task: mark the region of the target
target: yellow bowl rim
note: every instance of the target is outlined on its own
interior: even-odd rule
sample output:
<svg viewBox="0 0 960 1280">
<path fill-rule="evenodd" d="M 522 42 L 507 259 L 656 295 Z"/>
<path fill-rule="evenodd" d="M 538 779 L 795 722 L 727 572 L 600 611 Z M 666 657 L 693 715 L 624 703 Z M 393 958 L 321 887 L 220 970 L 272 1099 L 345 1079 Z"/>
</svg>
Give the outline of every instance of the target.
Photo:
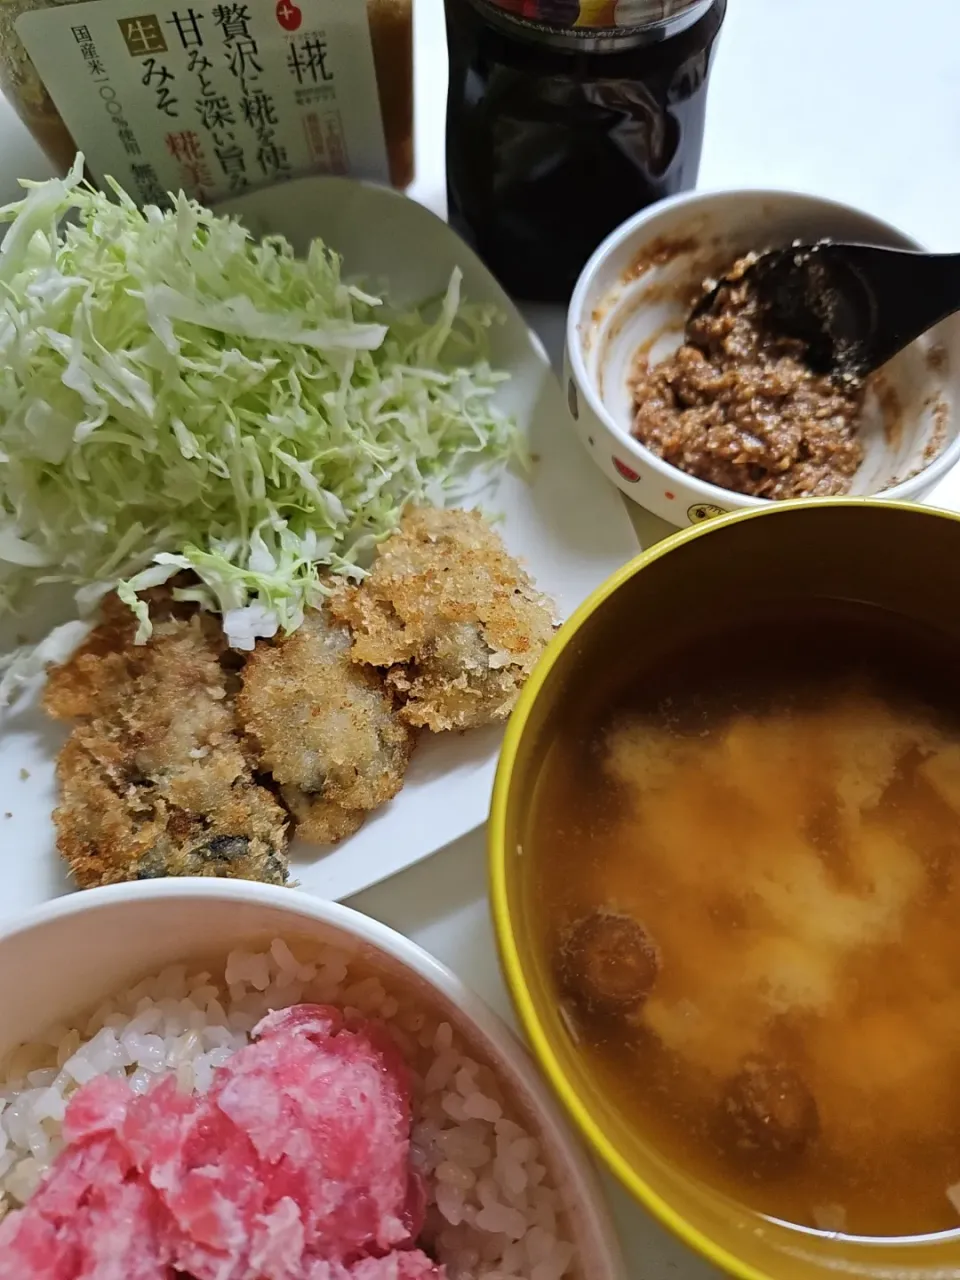
<svg viewBox="0 0 960 1280">
<path fill-rule="evenodd" d="M 744 1262 L 687 1221 L 642 1178 L 609 1142 L 578 1096 L 551 1049 L 524 978 L 507 900 L 505 829 L 508 799 L 518 751 L 532 709 L 561 654 L 586 621 L 635 574 L 679 547 L 726 526 L 771 517 L 783 512 L 822 507 L 888 509 L 923 513 L 960 522 L 960 514 L 916 503 L 878 498 L 841 497 L 790 500 L 759 508 L 728 513 L 675 533 L 634 557 L 596 588 L 564 624 L 548 646 L 523 689 L 508 724 L 497 767 L 487 831 L 489 897 L 497 945 L 510 996 L 539 1065 L 584 1138 L 625 1189 L 663 1225 L 689 1247 L 727 1274 L 743 1280 L 779 1280 L 776 1276 Z"/>
</svg>

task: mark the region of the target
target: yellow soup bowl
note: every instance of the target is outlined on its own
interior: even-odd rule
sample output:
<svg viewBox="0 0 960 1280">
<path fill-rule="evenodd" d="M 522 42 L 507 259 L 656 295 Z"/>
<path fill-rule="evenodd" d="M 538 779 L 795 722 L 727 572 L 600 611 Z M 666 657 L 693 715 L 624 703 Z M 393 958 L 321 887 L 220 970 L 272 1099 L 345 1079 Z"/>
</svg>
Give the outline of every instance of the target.
<svg viewBox="0 0 960 1280">
<path fill-rule="evenodd" d="M 629 563 L 597 590 L 562 628 L 527 685 L 509 724 L 496 780 L 489 831 L 491 902 L 502 964 L 515 1006 L 539 1063 L 590 1145 L 642 1205 L 708 1261 L 745 1280 L 812 1280 L 824 1277 L 870 1277 L 874 1280 L 956 1280 L 960 1275 L 960 1230 L 931 1237 L 861 1239 L 793 1227 L 767 1219 L 685 1172 L 624 1119 L 572 1041 L 562 1017 L 548 964 L 537 945 L 534 906 L 525 888 L 524 840 L 544 751 L 556 730 L 562 705 L 603 684 L 610 688 L 611 667 L 626 676 L 669 647 L 670 637 L 702 628 L 708 634 L 712 617 L 756 613 L 758 606 L 828 599 L 870 603 L 956 638 L 960 662 L 960 516 L 908 505 L 863 499 L 827 499 L 769 505 L 765 510 L 740 513 L 680 532 Z"/>
</svg>

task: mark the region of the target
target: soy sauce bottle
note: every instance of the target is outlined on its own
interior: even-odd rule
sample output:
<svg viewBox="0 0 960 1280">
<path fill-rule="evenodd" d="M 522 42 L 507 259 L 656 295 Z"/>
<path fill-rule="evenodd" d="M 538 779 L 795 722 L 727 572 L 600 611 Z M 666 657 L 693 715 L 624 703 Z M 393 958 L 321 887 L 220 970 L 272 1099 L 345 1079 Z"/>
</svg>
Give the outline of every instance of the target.
<svg viewBox="0 0 960 1280">
<path fill-rule="evenodd" d="M 726 0 L 445 0 L 450 67 L 447 125 L 448 200 L 451 224 L 473 245 L 510 294 L 530 301 L 566 301 L 588 257 L 609 232 L 638 210 L 662 198 L 694 187 L 700 162 L 708 81 L 715 45 L 726 10 Z"/>
</svg>

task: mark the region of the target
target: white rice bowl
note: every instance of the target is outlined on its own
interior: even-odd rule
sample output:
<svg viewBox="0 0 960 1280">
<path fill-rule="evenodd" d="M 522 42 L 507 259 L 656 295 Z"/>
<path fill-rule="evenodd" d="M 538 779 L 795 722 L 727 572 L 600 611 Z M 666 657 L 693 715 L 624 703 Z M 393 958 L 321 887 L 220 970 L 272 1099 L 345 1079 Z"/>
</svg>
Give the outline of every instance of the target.
<svg viewBox="0 0 960 1280">
<path fill-rule="evenodd" d="M 412 1072 L 414 1107 L 411 1159 L 426 1177 L 429 1213 L 421 1242 L 446 1267 L 451 1280 L 553 1280 L 617 1274 L 583 1265 L 570 1204 L 527 1107 L 505 1089 L 502 1077 L 445 1017 L 430 1010 L 422 985 L 378 976 L 368 954 L 299 938 L 288 943 L 278 936 L 267 945 L 236 947 L 217 963 L 171 964 L 113 995 L 77 1021 L 67 1018 L 9 1051 L 0 1069 L 0 1217 L 27 1201 L 62 1146 L 61 1126 L 71 1094 L 98 1075 L 126 1077 L 135 1092 L 144 1092 L 163 1074 L 174 1073 L 182 1090 L 206 1091 L 217 1067 L 250 1041 L 251 1028 L 269 1011 L 303 1002 L 334 1005 L 385 1022 Z M 298 896 L 287 890 L 267 890 L 283 898 Z M 81 896 L 115 895 L 117 890 L 96 891 Z M 353 914 L 327 903 L 324 910 Z"/>
</svg>

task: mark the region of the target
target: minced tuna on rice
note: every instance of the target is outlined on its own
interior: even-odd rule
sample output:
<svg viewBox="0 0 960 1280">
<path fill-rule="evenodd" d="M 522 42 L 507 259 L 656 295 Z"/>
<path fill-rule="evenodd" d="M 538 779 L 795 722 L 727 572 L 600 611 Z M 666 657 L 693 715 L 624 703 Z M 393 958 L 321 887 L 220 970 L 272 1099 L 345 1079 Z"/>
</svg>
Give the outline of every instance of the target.
<svg viewBox="0 0 960 1280">
<path fill-rule="evenodd" d="M 493 1071 L 466 1054 L 450 1024 L 429 1016 L 411 1001 L 388 993 L 378 978 L 358 974 L 347 956 L 329 947 L 312 950 L 310 961 L 298 959 L 284 942 L 276 939 L 267 952 L 231 952 L 221 977 L 175 965 L 107 1001 L 84 1023 L 53 1028 L 45 1037 L 17 1049 L 6 1061 L 0 1093 L 0 1217 L 26 1203 L 63 1147 L 62 1125 L 68 1101 L 80 1087 L 103 1075 L 126 1080 L 136 1095 L 154 1089 L 159 1078 L 172 1074 L 181 1092 L 206 1093 L 217 1069 L 252 1042 L 251 1032 L 269 1011 L 301 1004 L 335 1005 L 349 1018 L 380 1019 L 402 1052 L 413 1080 L 412 1162 L 425 1179 L 428 1204 L 420 1244 L 445 1267 L 450 1280 L 559 1279 L 575 1270 L 574 1248 L 567 1240 L 559 1191 L 549 1182 L 540 1141 L 507 1113 L 511 1111 Z"/>
</svg>

